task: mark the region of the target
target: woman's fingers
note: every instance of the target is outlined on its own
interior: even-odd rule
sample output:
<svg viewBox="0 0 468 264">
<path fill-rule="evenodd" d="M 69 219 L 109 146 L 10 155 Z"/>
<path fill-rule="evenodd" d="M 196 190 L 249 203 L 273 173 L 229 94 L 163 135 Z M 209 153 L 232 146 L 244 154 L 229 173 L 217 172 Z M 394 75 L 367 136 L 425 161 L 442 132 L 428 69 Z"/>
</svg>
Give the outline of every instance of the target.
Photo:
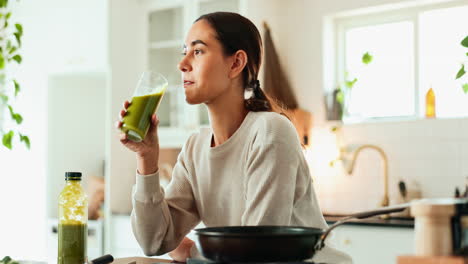
<svg viewBox="0 0 468 264">
<path fill-rule="evenodd" d="M 156 115 L 157 114 L 153 114 L 151 117 L 151 123 L 150 127 L 148 131 L 148 134 L 152 135 L 154 134 L 156 129 L 157 129 L 157 125 L 159 124 L 159 120 Z"/>
<path fill-rule="evenodd" d="M 120 116 L 120 118 L 122 118 L 126 115 L 128 107 L 129 107 L 131 103 L 130 102 L 126 100 L 123 105 L 124 109 L 121 110 L 119 114 Z"/>
<path fill-rule="evenodd" d="M 120 133 L 119 135 L 119 139 L 122 141 L 123 140 L 127 140 L 127 136 L 126 133 Z"/>
<path fill-rule="evenodd" d="M 122 121 L 116 121 L 114 124 L 115 128 L 120 129 L 122 127 L 123 123 Z"/>
<path fill-rule="evenodd" d="M 124 109 L 126 109 L 130 106 L 130 102 L 127 100 L 125 101 L 123 107 L 124 105 Z"/>
<path fill-rule="evenodd" d="M 126 115 L 127 111 L 125 110 L 121 110 L 120 113 L 120 117 L 122 118 Z"/>
<path fill-rule="evenodd" d="M 157 115 L 155 114 L 153 114 L 151 118 L 152 118 L 152 123 L 155 124 L 156 127 L 159 123 L 159 119 Z"/>
</svg>

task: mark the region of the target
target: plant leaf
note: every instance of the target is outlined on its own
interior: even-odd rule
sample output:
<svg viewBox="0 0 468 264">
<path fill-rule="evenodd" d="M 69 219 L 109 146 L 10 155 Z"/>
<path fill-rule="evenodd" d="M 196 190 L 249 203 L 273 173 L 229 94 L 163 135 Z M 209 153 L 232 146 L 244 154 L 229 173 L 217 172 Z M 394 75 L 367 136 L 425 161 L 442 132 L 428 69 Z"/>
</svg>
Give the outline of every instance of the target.
<svg viewBox="0 0 468 264">
<path fill-rule="evenodd" d="M 0 94 L 0 100 L 4 101 L 5 103 L 9 101 L 7 100 L 9 99 L 7 95 L 3 94 Z"/>
<path fill-rule="evenodd" d="M 13 80 L 15 88 L 15 97 L 16 97 L 20 90 L 20 86 L 18 82 L 15 80 Z"/>
<path fill-rule="evenodd" d="M 362 58 L 362 62 L 365 64 L 369 64 L 372 61 L 373 57 L 374 56 L 370 55 L 367 51 L 363 56 Z"/>
<path fill-rule="evenodd" d="M 11 54 L 13 54 L 17 49 L 17 47 L 13 47 L 15 46 L 8 48 L 6 49 L 8 49 L 8 53 Z"/>
<path fill-rule="evenodd" d="M 5 60 L 2 54 L 0 52 L 0 69 L 4 69 L 5 65 Z"/>
<path fill-rule="evenodd" d="M 19 65 L 21 63 L 22 59 L 22 57 L 18 54 L 12 57 L 13 61 L 14 59 Z"/>
<path fill-rule="evenodd" d="M 1 262 L 5 262 L 6 263 L 11 261 L 12 260 L 11 257 L 7 256 L 5 256 L 1 261 Z"/>
<path fill-rule="evenodd" d="M 24 135 L 23 136 L 20 132 L 19 134 L 20 138 L 20 142 L 24 142 L 24 143 L 29 150 L 30 148 L 30 141 L 28 136 Z"/>
<path fill-rule="evenodd" d="M 20 114 L 16 113 L 14 116 L 14 120 L 15 120 L 17 124 L 21 124 L 23 120 L 22 116 Z"/>
<path fill-rule="evenodd" d="M 11 12 L 8 12 L 5 17 L 5 19 L 9 19 L 11 16 Z"/>
<path fill-rule="evenodd" d="M 4 146 L 11 150 L 12 148 L 12 139 L 14 135 L 14 133 L 11 129 L 9 132 L 3 135 L 2 142 Z M 11 261 L 11 258 L 10 259 Z"/>
<path fill-rule="evenodd" d="M 468 48 L 468 36 L 467 36 L 461 41 L 461 45 Z M 468 56 L 468 53 L 467 54 Z"/>
<path fill-rule="evenodd" d="M 462 85 L 463 90 L 465 94 L 468 94 L 468 83 L 466 83 Z"/>
<path fill-rule="evenodd" d="M 6 7 L 7 1 L 5 0 L 0 0 L 0 8 L 5 7 Z"/>
<path fill-rule="evenodd" d="M 355 79 L 351 81 L 345 81 L 346 86 L 350 89 L 352 89 L 352 88 L 357 81 L 357 78 L 353 78 Z"/>
<path fill-rule="evenodd" d="M 14 111 L 11 105 L 8 105 L 8 106 L 10 113 L 12 119 L 16 121 L 17 124 L 21 124 L 23 120 L 22 116 L 19 114 L 14 112 Z"/>
<path fill-rule="evenodd" d="M 21 37 L 23 34 L 23 29 L 22 25 L 17 23 L 16 25 L 15 23 L 15 27 L 17 31 L 17 34 L 18 32 Z"/>
<path fill-rule="evenodd" d="M 336 97 L 336 101 L 341 105 L 343 105 L 344 101 L 344 95 L 342 91 L 341 90 L 341 89 L 337 92 Z"/>
<path fill-rule="evenodd" d="M 460 69 L 457 74 L 455 79 L 457 79 L 461 77 L 466 73 L 464 69 L 464 65 L 463 63 Z"/>
<path fill-rule="evenodd" d="M 21 47 L 21 34 L 20 36 L 18 32 L 14 32 L 16 33 L 13 33 L 16 39 L 19 46 Z"/>
</svg>

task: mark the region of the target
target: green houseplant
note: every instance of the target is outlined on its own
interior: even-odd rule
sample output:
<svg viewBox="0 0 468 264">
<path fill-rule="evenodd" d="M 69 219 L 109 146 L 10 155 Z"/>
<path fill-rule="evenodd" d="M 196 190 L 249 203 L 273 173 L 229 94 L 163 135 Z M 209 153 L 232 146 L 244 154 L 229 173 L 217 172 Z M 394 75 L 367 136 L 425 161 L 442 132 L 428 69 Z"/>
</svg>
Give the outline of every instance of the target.
<svg viewBox="0 0 468 264">
<path fill-rule="evenodd" d="M 30 148 L 30 142 L 29 138 L 18 130 L 18 126 L 22 123 L 23 117 L 15 111 L 13 103 L 20 91 L 20 85 L 16 79 L 12 76 L 11 66 L 15 63 L 19 65 L 22 61 L 22 57 L 19 53 L 19 49 L 21 48 L 21 40 L 23 33 L 22 25 L 18 23 L 14 24 L 10 23 L 11 11 L 8 5 L 8 0 L 0 0 L 0 135 L 2 138 L 2 145 L 11 150 L 13 147 L 12 143 L 15 135 L 19 136 L 19 140 L 25 144 L 27 148 Z M 8 123 L 4 122 L 8 119 L 12 119 L 13 123 L 12 127 L 7 127 Z"/>
<path fill-rule="evenodd" d="M 337 112 L 339 116 L 337 119 L 342 120 L 343 116 L 348 113 L 347 112 L 347 108 L 348 106 L 346 100 L 347 95 L 349 95 L 353 87 L 356 83 L 359 80 L 355 77 L 356 78 L 350 78 L 349 73 L 345 71 L 345 79 L 343 83 L 337 87 L 335 91 L 334 92 L 334 100 L 336 100 L 338 108 Z M 373 57 L 369 52 L 365 52 L 367 53 L 363 54 L 361 60 L 364 65 L 367 65 L 371 63 L 373 59 Z"/>
<path fill-rule="evenodd" d="M 466 61 L 464 65 L 464 63 L 462 63 L 461 67 L 457 73 L 456 78 L 457 79 L 458 79 L 464 76 L 466 72 L 465 69 L 465 64 L 467 63 Z M 468 92 L 468 78 L 465 77 L 464 81 L 462 83 L 462 88 L 465 94 L 467 94 Z M 466 36 L 461 42 L 460 44 L 464 47 L 468 48 L 468 36 Z M 466 56 L 468 59 L 468 52 L 466 52 Z"/>
</svg>

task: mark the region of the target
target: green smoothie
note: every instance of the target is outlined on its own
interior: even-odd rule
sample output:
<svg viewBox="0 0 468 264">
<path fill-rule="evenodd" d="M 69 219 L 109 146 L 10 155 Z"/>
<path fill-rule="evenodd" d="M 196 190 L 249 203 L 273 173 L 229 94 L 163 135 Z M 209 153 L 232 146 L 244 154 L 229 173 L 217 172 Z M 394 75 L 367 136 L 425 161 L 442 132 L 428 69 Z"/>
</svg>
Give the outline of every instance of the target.
<svg viewBox="0 0 468 264">
<path fill-rule="evenodd" d="M 138 142 L 142 141 L 145 137 L 150 126 L 151 122 L 151 117 L 157 109 L 158 106 L 164 94 L 165 89 L 162 89 L 162 91 L 153 94 L 141 96 L 134 96 L 129 107 L 128 106 L 127 112 L 123 119 L 122 131 L 126 133 L 128 138 L 133 141 Z"/>
<path fill-rule="evenodd" d="M 59 254 L 58 259 L 58 264 L 84 264 L 87 260 L 86 254 L 87 250 L 86 240 L 87 236 L 87 224 L 58 224 L 58 250 Z"/>
</svg>

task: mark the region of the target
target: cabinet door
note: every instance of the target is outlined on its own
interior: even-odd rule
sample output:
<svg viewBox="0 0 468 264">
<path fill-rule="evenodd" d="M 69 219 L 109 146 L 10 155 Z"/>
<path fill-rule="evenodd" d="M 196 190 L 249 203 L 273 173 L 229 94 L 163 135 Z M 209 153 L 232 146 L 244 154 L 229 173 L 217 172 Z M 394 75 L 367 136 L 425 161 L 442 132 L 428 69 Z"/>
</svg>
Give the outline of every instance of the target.
<svg viewBox="0 0 468 264">
<path fill-rule="evenodd" d="M 111 251 L 114 258 L 122 258 L 134 256 L 144 256 L 143 250 L 140 247 L 133 233 L 131 226 L 131 220 L 130 216 L 126 215 L 112 215 L 112 226 L 111 231 L 113 235 L 113 239 L 111 242 Z M 167 254 L 162 255 L 156 258 L 163 259 L 171 259 Z"/>
<path fill-rule="evenodd" d="M 181 57 L 183 43 L 184 5 L 176 5 L 176 6 L 150 11 L 148 15 L 149 22 L 148 33 L 149 48 L 148 53 L 148 68 L 161 73 L 167 78 L 169 85 L 160 107 L 157 112 L 160 122 L 160 127 L 179 127 L 182 125 L 179 115 L 182 110 L 178 93 L 182 91 L 182 84 L 180 71 L 178 70 L 177 65 Z"/>
<path fill-rule="evenodd" d="M 414 230 L 410 228 L 384 227 L 375 227 L 361 226 L 345 225 L 339 227 L 334 231 L 330 241 L 326 241 L 326 243 L 350 255 L 353 259 L 353 263 L 366 264 L 373 264 L 377 263 L 384 264 L 395 264 L 397 260 L 397 256 L 404 255 L 410 255 L 414 253 Z"/>
</svg>

